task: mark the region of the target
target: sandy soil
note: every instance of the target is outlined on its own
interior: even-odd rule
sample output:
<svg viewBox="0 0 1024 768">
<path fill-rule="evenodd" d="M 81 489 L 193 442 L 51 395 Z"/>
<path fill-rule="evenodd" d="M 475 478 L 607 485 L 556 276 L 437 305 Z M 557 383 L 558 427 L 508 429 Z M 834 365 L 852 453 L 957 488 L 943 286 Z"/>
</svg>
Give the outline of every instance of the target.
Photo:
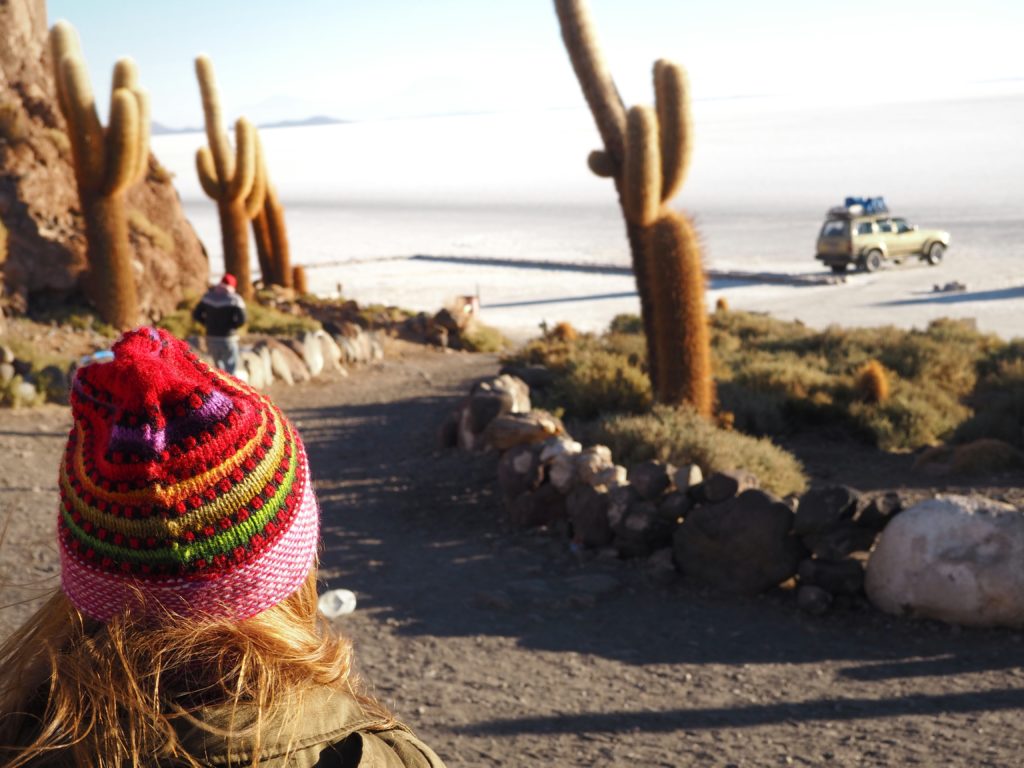
<svg viewBox="0 0 1024 768">
<path fill-rule="evenodd" d="M 520 765 L 533 761 L 553 765 L 729 766 L 820 765 L 855 766 L 1006 766 L 1019 764 L 1019 722 L 1024 703 L 1024 642 L 1017 632 L 968 630 L 892 619 L 858 605 L 816 619 L 802 615 L 786 591 L 747 600 L 717 596 L 683 583 L 650 584 L 636 564 L 598 557 L 579 558 L 546 534 L 507 531 L 493 487 L 494 458 L 435 452 L 435 432 L 441 417 L 474 377 L 494 372 L 494 359 L 404 347 L 373 368 L 355 371 L 348 380 L 324 381 L 272 392 L 305 435 L 323 509 L 325 586 L 354 589 L 360 606 L 339 625 L 355 638 L 361 669 L 376 691 L 453 766 Z M 63 408 L 0 413 L 0 501 L 7 523 L 0 561 L 6 608 L 0 614 L 0 637 L 28 615 L 30 599 L 56 584 L 55 554 L 51 541 L 56 497 L 54 477 L 69 418 Z M 817 478 L 830 471 L 831 479 L 924 486 L 909 470 L 909 459 L 849 449 L 838 436 L 830 448 L 793 441 L 794 450 L 820 456 L 808 466 Z M 994 478 L 993 491 L 1019 485 L 1018 478 Z M 827 452 L 852 460 L 829 462 Z"/>
</svg>

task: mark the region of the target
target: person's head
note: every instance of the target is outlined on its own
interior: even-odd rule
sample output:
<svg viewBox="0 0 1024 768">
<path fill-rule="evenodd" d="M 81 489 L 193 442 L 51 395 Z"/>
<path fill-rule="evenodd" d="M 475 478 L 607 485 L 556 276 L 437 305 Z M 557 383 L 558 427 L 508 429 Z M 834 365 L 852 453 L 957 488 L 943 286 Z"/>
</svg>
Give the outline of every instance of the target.
<svg viewBox="0 0 1024 768">
<path fill-rule="evenodd" d="M 231 291 L 235 290 L 237 286 L 237 280 L 235 276 L 230 273 L 225 273 L 221 280 L 220 285 Z"/>
<path fill-rule="evenodd" d="M 113 347 L 113 360 L 80 368 L 74 376 L 71 399 L 73 424 L 60 469 L 60 505 L 57 524 L 62 589 L 0 651 L 0 746 L 36 742 L 37 748 L 71 748 L 84 765 L 130 765 L 154 745 L 176 744 L 166 710 L 216 702 L 251 702 L 262 713 L 287 694 L 318 685 L 347 686 L 350 667 L 351 644 L 334 634 L 317 610 L 316 573 L 319 516 L 302 441 L 290 423 L 265 395 L 199 361 L 185 344 L 165 332 L 146 328 L 126 333 Z M 41 719 L 30 739 L 21 735 L 31 723 L 15 713 L 27 710 Z"/>
</svg>

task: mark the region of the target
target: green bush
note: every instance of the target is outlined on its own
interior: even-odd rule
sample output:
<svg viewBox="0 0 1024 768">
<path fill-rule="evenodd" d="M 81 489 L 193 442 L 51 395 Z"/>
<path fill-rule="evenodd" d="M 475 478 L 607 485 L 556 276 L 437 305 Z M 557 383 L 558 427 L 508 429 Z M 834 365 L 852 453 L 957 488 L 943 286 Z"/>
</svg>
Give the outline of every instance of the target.
<svg viewBox="0 0 1024 768">
<path fill-rule="evenodd" d="M 601 421 L 596 434 L 597 439 L 610 447 L 617 461 L 627 466 L 647 460 L 656 459 L 676 464 L 697 463 L 704 473 L 742 469 L 750 471 L 758 477 L 761 487 L 780 496 L 802 492 L 808 485 L 800 463 L 795 457 L 764 438 L 756 438 L 717 427 L 688 408 L 675 409 L 658 405 L 648 414 L 611 416 Z"/>
</svg>

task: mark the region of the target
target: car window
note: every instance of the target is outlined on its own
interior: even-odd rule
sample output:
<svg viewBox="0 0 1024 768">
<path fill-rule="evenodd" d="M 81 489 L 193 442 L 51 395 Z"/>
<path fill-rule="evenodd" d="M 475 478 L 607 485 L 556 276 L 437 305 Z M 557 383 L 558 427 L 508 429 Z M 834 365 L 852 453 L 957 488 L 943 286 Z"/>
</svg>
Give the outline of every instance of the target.
<svg viewBox="0 0 1024 768">
<path fill-rule="evenodd" d="M 897 233 L 902 233 L 910 231 L 911 227 L 905 220 L 901 219 L 894 219 L 893 223 L 895 226 Z"/>
<path fill-rule="evenodd" d="M 880 232 L 887 233 L 892 232 L 893 230 L 892 222 L 888 220 L 882 220 L 876 222 L 878 226 Z"/>
<path fill-rule="evenodd" d="M 873 226 L 871 222 L 863 222 L 858 225 L 856 230 L 858 235 L 864 235 L 871 234 L 873 230 Z"/>
<path fill-rule="evenodd" d="M 824 238 L 831 237 L 840 237 L 848 234 L 848 222 L 844 220 L 830 220 L 825 222 L 820 236 Z"/>
</svg>

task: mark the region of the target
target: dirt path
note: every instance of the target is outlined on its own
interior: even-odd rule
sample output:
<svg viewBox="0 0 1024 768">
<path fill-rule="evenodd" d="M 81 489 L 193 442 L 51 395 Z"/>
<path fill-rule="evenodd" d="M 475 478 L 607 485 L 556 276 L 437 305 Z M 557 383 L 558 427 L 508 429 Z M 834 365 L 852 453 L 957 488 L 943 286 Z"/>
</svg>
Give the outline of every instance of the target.
<svg viewBox="0 0 1024 768">
<path fill-rule="evenodd" d="M 469 379 L 495 371 L 495 361 L 484 356 L 447 355 L 416 349 L 348 379 L 274 390 L 274 395 L 299 426 L 307 444 L 324 514 L 324 568 L 329 587 L 346 586 L 359 594 L 359 609 L 340 625 L 355 637 L 360 666 L 379 694 L 454 766 L 506 765 L 753 766 L 789 765 L 894 766 L 918 765 L 1007 766 L 1019 764 L 1019 722 L 1024 703 L 1024 643 L 1018 632 L 965 630 L 889 619 L 869 610 L 850 609 L 821 618 L 804 617 L 785 593 L 747 600 L 715 596 L 679 582 L 664 587 L 646 583 L 639 567 L 601 558 L 582 561 L 546 535 L 506 532 L 493 490 L 494 458 L 434 453 L 435 432 L 445 407 L 465 392 Z M 0 555 L 0 577 L 4 584 L 45 579 L 52 588 L 55 558 L 50 539 L 56 497 L 52 482 L 67 420 L 63 410 L 47 407 L 30 413 L 0 412 L 0 506 L 13 513 Z M 19 605 L 0 614 L 0 634 L 5 634 L 29 609 Z M 37 587 L 5 589 L 6 603 L 26 598 Z"/>
</svg>

